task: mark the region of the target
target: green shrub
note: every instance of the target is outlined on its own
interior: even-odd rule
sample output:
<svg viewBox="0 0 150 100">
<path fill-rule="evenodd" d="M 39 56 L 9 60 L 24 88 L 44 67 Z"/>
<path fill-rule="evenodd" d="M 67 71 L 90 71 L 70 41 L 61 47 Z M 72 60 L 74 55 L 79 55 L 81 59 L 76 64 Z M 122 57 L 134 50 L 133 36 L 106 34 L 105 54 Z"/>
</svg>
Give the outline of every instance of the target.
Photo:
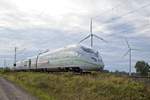
<svg viewBox="0 0 150 100">
<path fill-rule="evenodd" d="M 0 73 L 3 74 L 9 72 L 10 72 L 10 68 L 6 67 L 4 68 L 0 68 Z"/>
</svg>

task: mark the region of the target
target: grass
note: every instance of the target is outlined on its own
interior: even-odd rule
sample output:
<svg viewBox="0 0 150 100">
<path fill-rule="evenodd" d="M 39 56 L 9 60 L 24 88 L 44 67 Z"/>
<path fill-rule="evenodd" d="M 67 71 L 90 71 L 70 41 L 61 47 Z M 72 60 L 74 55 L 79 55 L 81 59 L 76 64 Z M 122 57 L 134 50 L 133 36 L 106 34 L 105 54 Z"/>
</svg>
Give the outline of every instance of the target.
<svg viewBox="0 0 150 100">
<path fill-rule="evenodd" d="M 90 75 L 75 75 L 70 73 L 52 74 L 45 73 L 23 72 L 9 72 L 2 74 L 5 77 L 10 80 L 19 85 L 31 93 L 39 98 L 39 100 L 150 100 L 150 90 L 149 86 L 148 86 L 143 83 L 136 82 L 126 77 L 117 76 L 107 73 L 97 73 Z"/>
</svg>

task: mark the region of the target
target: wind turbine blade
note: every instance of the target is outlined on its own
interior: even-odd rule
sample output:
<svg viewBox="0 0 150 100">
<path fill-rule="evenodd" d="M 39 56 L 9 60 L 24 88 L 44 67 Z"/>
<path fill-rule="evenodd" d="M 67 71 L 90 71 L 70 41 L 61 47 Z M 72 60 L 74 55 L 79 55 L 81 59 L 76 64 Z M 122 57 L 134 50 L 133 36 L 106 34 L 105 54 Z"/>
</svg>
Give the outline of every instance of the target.
<svg viewBox="0 0 150 100">
<path fill-rule="evenodd" d="M 129 50 L 122 56 L 124 57 L 128 54 L 130 50 Z"/>
<path fill-rule="evenodd" d="M 125 39 L 126 43 L 128 47 L 129 49 L 130 47 L 130 46 L 127 39 Z"/>
<path fill-rule="evenodd" d="M 95 37 L 105 42 L 107 42 L 107 41 L 100 37 L 94 34 L 93 34 Z"/>
<path fill-rule="evenodd" d="M 137 51 L 141 51 L 143 50 L 137 49 L 132 49 L 131 50 Z"/>
<path fill-rule="evenodd" d="M 85 40 L 91 36 L 89 34 L 88 36 L 81 40 L 79 43 L 83 42 Z"/>
</svg>

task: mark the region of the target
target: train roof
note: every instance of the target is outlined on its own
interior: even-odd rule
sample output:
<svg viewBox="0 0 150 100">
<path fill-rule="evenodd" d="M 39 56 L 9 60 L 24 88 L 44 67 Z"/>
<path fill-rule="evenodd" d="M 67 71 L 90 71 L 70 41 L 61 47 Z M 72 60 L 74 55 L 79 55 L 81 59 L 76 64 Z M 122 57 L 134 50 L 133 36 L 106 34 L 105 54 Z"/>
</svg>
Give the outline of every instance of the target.
<svg viewBox="0 0 150 100">
<path fill-rule="evenodd" d="M 65 50 L 70 50 L 68 49 L 75 50 L 82 48 L 84 50 L 85 50 L 96 53 L 98 51 L 93 49 L 93 48 L 85 46 L 78 44 L 72 44 L 74 45 L 70 45 L 60 48 L 50 51 L 47 52 L 40 55 L 41 56 L 47 55 L 48 54 L 57 52 Z M 26 57 L 28 58 L 21 61 L 27 61 L 29 59 L 36 59 L 37 55 L 30 57 Z M 20 62 L 19 60 L 18 62 Z"/>
<path fill-rule="evenodd" d="M 96 52 L 98 51 L 93 49 L 93 48 L 85 46 L 78 44 L 72 44 L 74 45 L 69 45 L 64 47 L 53 50 L 42 54 L 43 55 L 50 54 L 48 53 L 53 53 L 65 50 L 71 50 L 69 49 L 73 50 L 76 50 L 81 48 L 85 50 L 86 49 L 90 50 L 94 52 Z"/>
</svg>

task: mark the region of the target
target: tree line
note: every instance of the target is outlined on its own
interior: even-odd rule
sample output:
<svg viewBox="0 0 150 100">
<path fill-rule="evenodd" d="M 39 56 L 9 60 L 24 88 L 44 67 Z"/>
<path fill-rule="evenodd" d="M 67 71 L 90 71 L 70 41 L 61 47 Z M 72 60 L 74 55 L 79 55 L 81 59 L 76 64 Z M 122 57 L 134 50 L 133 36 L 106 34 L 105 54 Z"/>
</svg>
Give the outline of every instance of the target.
<svg viewBox="0 0 150 100">
<path fill-rule="evenodd" d="M 142 76 L 148 76 L 150 71 L 150 66 L 147 62 L 143 61 L 137 61 L 135 65 L 136 73 Z"/>
</svg>

